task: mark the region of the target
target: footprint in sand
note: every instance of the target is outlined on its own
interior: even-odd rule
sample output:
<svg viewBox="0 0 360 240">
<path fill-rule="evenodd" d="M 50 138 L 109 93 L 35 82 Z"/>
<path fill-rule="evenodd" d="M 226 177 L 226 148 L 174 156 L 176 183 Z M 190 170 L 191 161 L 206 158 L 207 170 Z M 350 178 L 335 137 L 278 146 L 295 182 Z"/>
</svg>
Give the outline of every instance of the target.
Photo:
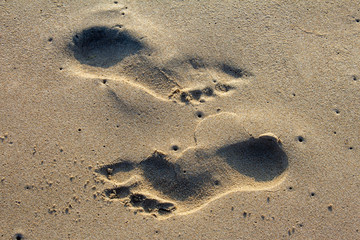
<svg viewBox="0 0 360 240">
<path fill-rule="evenodd" d="M 201 59 L 197 57 L 181 57 L 173 59 L 165 63 L 160 66 L 151 59 L 152 48 L 148 44 L 144 42 L 133 32 L 125 29 L 125 27 L 120 25 L 116 25 L 111 27 L 99 26 L 91 27 L 83 30 L 75 34 L 68 46 L 77 62 L 82 64 L 74 64 L 73 71 L 74 73 L 91 78 L 112 80 L 118 82 L 125 82 L 137 88 L 140 88 L 151 95 L 164 100 L 171 100 L 182 103 L 189 104 L 196 104 L 226 93 L 236 88 L 236 85 L 242 84 L 246 82 L 246 78 L 252 76 L 251 72 L 227 63 L 206 63 Z"/>
<path fill-rule="evenodd" d="M 173 212 L 182 213 L 187 213 L 198 209 L 207 203 L 228 193 L 236 191 L 251 191 L 264 189 L 272 186 L 280 181 L 285 174 L 288 164 L 287 157 L 281 146 L 279 139 L 271 133 L 264 134 L 255 138 L 248 134 L 242 125 L 242 121 L 237 115 L 229 113 L 222 113 L 205 118 L 200 122 L 195 131 L 196 146 L 187 148 L 178 158 L 173 159 L 165 153 L 156 151 L 140 162 L 120 160 L 116 163 L 103 166 L 96 171 L 118 186 L 105 190 L 105 195 L 111 199 L 120 199 L 128 203 L 136 209 L 141 209 L 147 213 L 157 213 L 163 215 L 168 215 Z M 220 130 L 219 125 L 226 126 Z"/>
<path fill-rule="evenodd" d="M 234 191 L 252 191 L 271 187 L 278 183 L 285 175 L 288 164 L 287 157 L 281 146 L 280 140 L 274 135 L 269 133 L 254 137 L 242 126 L 245 120 L 232 113 L 221 113 L 205 117 L 196 127 L 194 138 L 196 145 L 186 149 L 176 158 L 164 152 L 154 151 L 147 158 L 126 160 L 119 159 L 115 162 L 98 168 L 96 172 L 115 186 L 104 190 L 104 196 L 112 200 L 120 200 L 135 210 L 155 215 L 168 216 L 174 213 L 180 214 L 194 211 L 217 198 Z M 131 32 L 118 25 L 113 27 L 92 27 L 75 34 L 69 47 L 73 52 L 74 57 L 80 64 L 74 72 L 93 78 L 107 79 L 131 85 L 149 94 L 158 99 L 169 102 L 169 108 L 173 107 L 172 101 L 182 104 L 194 105 L 208 99 L 216 100 L 216 98 L 236 88 L 237 84 L 245 81 L 253 75 L 245 70 L 226 63 L 207 64 L 199 58 L 174 59 L 160 68 L 149 57 L 149 47 Z M 117 99 L 121 99 L 110 86 L 109 91 Z"/>
</svg>

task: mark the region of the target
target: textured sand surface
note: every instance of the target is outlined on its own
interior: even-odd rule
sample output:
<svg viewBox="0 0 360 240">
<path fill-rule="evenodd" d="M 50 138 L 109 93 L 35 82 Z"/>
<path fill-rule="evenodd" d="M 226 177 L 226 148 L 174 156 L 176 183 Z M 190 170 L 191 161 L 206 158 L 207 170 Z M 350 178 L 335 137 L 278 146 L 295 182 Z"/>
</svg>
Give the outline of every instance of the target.
<svg viewBox="0 0 360 240">
<path fill-rule="evenodd" d="M 0 239 L 359 239 L 360 217 L 360 109 L 360 1 L 329 3 L 322 1 L 223 1 L 177 1 L 171 2 L 159 1 L 22 1 L 0 0 L 1 31 L 0 36 L 1 72 L 0 125 Z"/>
</svg>

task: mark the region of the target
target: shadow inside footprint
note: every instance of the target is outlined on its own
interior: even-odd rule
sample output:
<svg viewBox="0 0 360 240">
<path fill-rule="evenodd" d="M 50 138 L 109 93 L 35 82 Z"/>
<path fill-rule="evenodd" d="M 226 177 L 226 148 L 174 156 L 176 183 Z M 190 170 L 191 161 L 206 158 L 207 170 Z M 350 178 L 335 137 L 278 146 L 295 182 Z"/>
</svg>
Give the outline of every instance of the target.
<svg viewBox="0 0 360 240">
<path fill-rule="evenodd" d="M 97 172 L 108 177 L 111 175 L 113 175 L 119 172 L 128 172 L 134 169 L 134 164 L 132 163 L 133 162 L 120 160 L 119 162 L 112 164 L 106 165 L 96 170 L 96 172 Z"/>
<path fill-rule="evenodd" d="M 141 207 L 143 208 L 145 212 L 152 212 L 156 210 L 161 214 L 165 214 L 170 213 L 170 212 L 175 210 L 176 208 L 173 203 L 168 203 L 166 202 L 162 203 L 155 199 L 148 198 L 144 195 L 140 194 L 132 194 L 130 197 L 130 202 L 133 206 L 137 207 Z"/>
<path fill-rule="evenodd" d="M 129 187 L 121 186 L 123 187 L 111 188 L 113 189 L 108 189 L 104 191 L 105 195 L 111 199 L 118 198 L 124 198 L 130 195 L 131 194 L 130 189 Z"/>
<path fill-rule="evenodd" d="M 111 199 L 118 199 L 129 198 L 129 202 L 133 207 L 142 208 L 146 213 L 156 212 L 163 215 L 168 214 L 176 210 L 176 206 L 172 203 L 168 202 L 162 202 L 158 200 L 150 198 L 142 194 L 136 193 L 132 193 L 131 191 L 131 187 L 127 187 L 123 186 L 122 187 L 118 187 L 110 189 L 106 189 L 104 192 L 107 197 Z"/>
<path fill-rule="evenodd" d="M 240 173 L 253 178 L 257 181 L 270 181 L 283 173 L 288 166 L 288 159 L 286 154 L 275 141 L 267 139 L 257 138 L 259 139 L 252 139 L 223 147 L 216 152 L 224 157 L 229 165 Z"/>
<path fill-rule="evenodd" d="M 126 31 L 120 31 L 115 28 L 110 28 L 102 26 L 96 26 L 84 30 L 80 33 L 75 34 L 70 45 L 70 49 L 74 52 L 74 56 L 80 63 L 92 66 L 106 68 L 110 67 L 119 62 L 127 56 L 132 55 L 144 48 L 143 44 Z"/>
<path fill-rule="evenodd" d="M 227 64 L 223 64 L 221 67 L 221 70 L 225 73 L 235 78 L 241 78 L 241 77 L 250 75 L 249 73 L 244 70 Z"/>
<path fill-rule="evenodd" d="M 144 175 L 154 188 L 173 199 L 183 201 L 191 197 L 201 194 L 203 187 L 211 182 L 211 175 L 205 172 L 200 174 L 193 174 L 187 173 L 177 164 L 172 163 L 167 160 L 165 155 L 156 151 L 152 156 L 142 161 L 140 165 L 144 173 Z"/>
</svg>

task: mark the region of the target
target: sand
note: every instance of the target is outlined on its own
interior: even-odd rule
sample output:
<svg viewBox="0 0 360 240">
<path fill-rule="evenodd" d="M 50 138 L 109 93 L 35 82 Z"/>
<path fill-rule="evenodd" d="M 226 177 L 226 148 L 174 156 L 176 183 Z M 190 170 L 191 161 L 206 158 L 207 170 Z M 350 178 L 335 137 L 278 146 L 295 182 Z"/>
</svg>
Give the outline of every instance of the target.
<svg viewBox="0 0 360 240">
<path fill-rule="evenodd" d="M 159 1 L 23 1 L 1 0 L 0 5 L 1 26 L 0 167 L 0 239 L 360 239 L 360 163 L 360 67 L 360 1 L 329 2 L 319 1 Z"/>
</svg>

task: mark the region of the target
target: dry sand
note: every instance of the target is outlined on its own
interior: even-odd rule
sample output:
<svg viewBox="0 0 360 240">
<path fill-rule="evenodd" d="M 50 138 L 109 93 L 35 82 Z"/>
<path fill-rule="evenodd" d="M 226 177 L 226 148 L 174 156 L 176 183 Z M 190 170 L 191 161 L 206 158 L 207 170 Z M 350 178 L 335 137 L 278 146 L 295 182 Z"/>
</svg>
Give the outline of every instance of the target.
<svg viewBox="0 0 360 240">
<path fill-rule="evenodd" d="M 358 1 L 327 2 L 323 1 L 177 1 L 171 2 L 159 1 L 22 1 L 0 0 L 1 31 L 0 160 L 0 239 L 360 239 L 359 167 L 360 159 L 360 6 Z"/>
</svg>

